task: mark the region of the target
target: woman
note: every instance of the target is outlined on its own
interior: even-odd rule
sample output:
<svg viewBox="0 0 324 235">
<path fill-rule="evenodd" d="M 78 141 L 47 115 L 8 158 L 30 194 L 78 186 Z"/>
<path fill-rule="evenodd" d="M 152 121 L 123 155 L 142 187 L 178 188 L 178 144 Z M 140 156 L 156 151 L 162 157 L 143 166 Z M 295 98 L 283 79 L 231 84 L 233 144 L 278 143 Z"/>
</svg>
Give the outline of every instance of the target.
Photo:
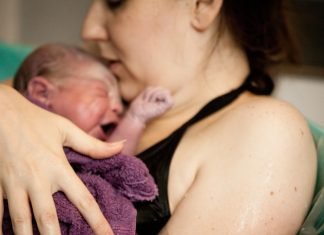
<svg viewBox="0 0 324 235">
<path fill-rule="evenodd" d="M 101 55 L 110 61 L 109 67 L 119 79 L 121 93 L 126 101 L 130 101 L 148 85 L 158 85 L 171 89 L 175 102 L 173 108 L 164 116 L 153 121 L 149 124 L 137 150 L 140 156 L 147 164 L 156 179 L 160 192 L 159 198 L 150 204 L 137 205 L 139 234 L 250 234 L 295 234 L 303 221 L 311 201 L 316 172 L 316 158 L 312 139 L 306 123 L 301 114 L 288 104 L 265 96 L 271 92 L 272 84 L 267 72 L 271 64 L 286 59 L 291 59 L 292 46 L 283 12 L 283 0 L 255 1 L 185 0 L 180 1 L 170 0 L 94 0 L 84 23 L 83 38 L 97 46 Z M 49 193 L 59 190 L 64 191 L 85 217 L 97 234 L 109 234 L 109 228 L 95 208 L 87 211 L 94 203 L 67 166 L 60 148 L 62 144 L 71 146 L 90 155 L 98 157 L 105 154 L 104 146 L 97 151 L 85 144 L 88 139 L 64 128 L 66 121 L 27 106 L 10 88 L 2 88 L 0 98 L 2 113 L 9 107 L 12 111 L 2 117 L 1 128 L 1 169 L 2 194 L 9 200 L 11 214 L 17 234 L 30 234 L 29 212 L 27 200 L 29 196 L 40 230 L 45 234 L 58 233 L 56 216 Z M 32 154 L 25 144 L 26 140 L 38 151 Z M 49 127 L 46 134 L 47 138 L 41 138 L 43 126 Z M 23 122 L 18 110 L 24 114 L 24 125 L 17 127 Z M 24 145 L 17 146 L 17 140 L 24 140 Z M 69 177 L 68 184 L 61 181 Z M 12 161 L 20 163 L 13 166 Z"/>
</svg>

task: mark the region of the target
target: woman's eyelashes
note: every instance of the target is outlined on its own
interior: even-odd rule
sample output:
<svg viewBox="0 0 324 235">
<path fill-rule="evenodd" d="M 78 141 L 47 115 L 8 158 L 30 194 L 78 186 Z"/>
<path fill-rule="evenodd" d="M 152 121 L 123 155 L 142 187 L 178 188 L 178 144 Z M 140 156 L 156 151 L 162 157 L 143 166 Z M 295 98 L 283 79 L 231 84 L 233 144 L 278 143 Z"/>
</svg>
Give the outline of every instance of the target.
<svg viewBox="0 0 324 235">
<path fill-rule="evenodd" d="M 108 7 L 113 10 L 118 8 L 123 4 L 124 0 L 106 0 L 106 3 L 107 7 Z"/>
</svg>

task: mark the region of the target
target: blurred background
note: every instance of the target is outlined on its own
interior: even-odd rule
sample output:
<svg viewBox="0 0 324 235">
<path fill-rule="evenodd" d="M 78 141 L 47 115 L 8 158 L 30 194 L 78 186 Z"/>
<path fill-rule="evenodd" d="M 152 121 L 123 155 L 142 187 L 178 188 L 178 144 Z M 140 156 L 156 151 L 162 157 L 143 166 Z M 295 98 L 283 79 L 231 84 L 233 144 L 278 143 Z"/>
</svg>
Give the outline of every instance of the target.
<svg viewBox="0 0 324 235">
<path fill-rule="evenodd" d="M 292 0 L 292 10 L 295 20 L 293 25 L 300 43 L 302 58 L 302 66 L 295 67 L 287 66 L 282 67 L 276 79 L 276 88 L 274 96 L 288 101 L 297 107 L 307 118 L 316 122 L 324 127 L 324 0 Z M 46 42 L 64 42 L 76 44 L 81 44 L 80 33 L 83 18 L 91 1 L 86 0 L 0 0 L 0 45 L 19 47 L 22 50 L 30 48 Z M 3 60 L 9 60 L 0 47 L 0 71 Z"/>
</svg>

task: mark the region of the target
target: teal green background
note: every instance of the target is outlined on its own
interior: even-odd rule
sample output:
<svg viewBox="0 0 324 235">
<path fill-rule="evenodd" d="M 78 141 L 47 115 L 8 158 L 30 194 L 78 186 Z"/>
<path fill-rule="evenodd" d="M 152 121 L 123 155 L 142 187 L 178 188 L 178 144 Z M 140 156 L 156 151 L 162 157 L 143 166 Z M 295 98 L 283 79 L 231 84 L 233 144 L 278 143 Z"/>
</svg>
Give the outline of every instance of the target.
<svg viewBox="0 0 324 235">
<path fill-rule="evenodd" d="M 32 48 L 31 46 L 13 44 L 9 44 L 0 42 L 0 81 L 2 81 L 13 77 L 17 69 L 26 56 L 31 52 Z"/>
</svg>

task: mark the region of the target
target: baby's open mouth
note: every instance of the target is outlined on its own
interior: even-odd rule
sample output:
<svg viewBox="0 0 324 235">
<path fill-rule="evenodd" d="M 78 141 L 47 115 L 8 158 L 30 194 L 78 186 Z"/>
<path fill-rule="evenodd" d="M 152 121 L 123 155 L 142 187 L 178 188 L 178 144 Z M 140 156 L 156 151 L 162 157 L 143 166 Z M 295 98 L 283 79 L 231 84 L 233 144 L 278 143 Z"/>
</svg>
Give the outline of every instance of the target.
<svg viewBox="0 0 324 235">
<path fill-rule="evenodd" d="M 115 129 L 117 125 L 116 123 L 110 123 L 106 124 L 101 126 L 101 127 L 104 133 L 108 136 L 110 136 L 112 134 Z"/>
</svg>

